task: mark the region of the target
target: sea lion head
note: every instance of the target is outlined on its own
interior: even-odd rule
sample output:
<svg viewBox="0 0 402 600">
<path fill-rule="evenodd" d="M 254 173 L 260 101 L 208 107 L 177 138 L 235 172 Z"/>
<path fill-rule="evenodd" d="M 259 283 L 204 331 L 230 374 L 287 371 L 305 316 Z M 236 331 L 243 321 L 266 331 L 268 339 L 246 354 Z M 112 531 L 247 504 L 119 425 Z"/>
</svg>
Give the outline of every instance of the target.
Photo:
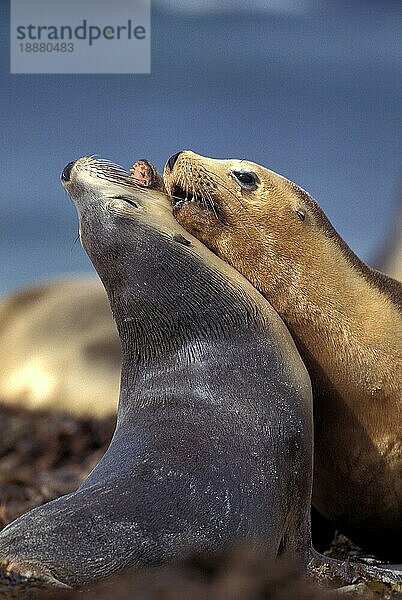
<svg viewBox="0 0 402 600">
<path fill-rule="evenodd" d="M 119 276 L 124 279 L 124 258 L 128 251 L 135 253 L 137 249 L 139 260 L 144 254 L 143 244 L 148 235 L 144 233 L 144 228 L 166 237 L 172 241 L 191 246 L 191 242 L 184 237 L 189 235 L 173 218 L 169 200 L 163 189 L 163 182 L 155 167 L 146 160 L 137 161 L 130 172 L 107 160 L 84 157 L 67 164 L 61 175 L 61 182 L 75 204 L 79 218 L 81 243 L 89 255 L 97 270 L 106 289 L 118 287 Z"/>
<path fill-rule="evenodd" d="M 270 284 L 290 285 L 299 276 L 306 265 L 312 266 L 328 245 L 333 229 L 317 204 L 306 191 L 284 177 L 251 161 L 236 159 L 219 160 L 202 156 L 186 149 L 167 160 L 164 171 L 164 183 L 171 200 L 175 217 L 184 228 L 217 254 L 247 276 L 258 289 L 264 288 L 258 278 L 253 279 L 253 264 L 263 264 L 271 274 Z"/>
<path fill-rule="evenodd" d="M 208 227 L 217 233 L 229 226 L 240 229 L 246 227 L 252 217 L 254 222 L 262 220 L 265 226 L 270 221 L 278 227 L 286 225 L 287 230 L 294 225 L 296 230 L 306 218 L 307 204 L 312 201 L 308 193 L 286 178 L 254 162 L 237 159 L 215 159 L 202 156 L 190 151 L 183 151 L 167 160 L 164 171 L 164 181 L 172 202 L 174 212 L 178 221 L 186 224 L 186 228 L 191 228 L 198 232 Z"/>
<path fill-rule="evenodd" d="M 128 216 L 133 219 L 139 219 L 146 214 L 148 219 L 151 213 L 163 214 L 171 212 L 168 204 L 165 199 L 162 180 L 153 164 L 144 160 L 137 161 L 130 172 L 108 160 L 89 157 L 83 157 L 67 164 L 61 174 L 61 182 L 73 201 L 77 208 L 81 223 L 84 215 L 90 212 L 96 212 L 99 223 L 112 222 L 112 215 Z"/>
</svg>

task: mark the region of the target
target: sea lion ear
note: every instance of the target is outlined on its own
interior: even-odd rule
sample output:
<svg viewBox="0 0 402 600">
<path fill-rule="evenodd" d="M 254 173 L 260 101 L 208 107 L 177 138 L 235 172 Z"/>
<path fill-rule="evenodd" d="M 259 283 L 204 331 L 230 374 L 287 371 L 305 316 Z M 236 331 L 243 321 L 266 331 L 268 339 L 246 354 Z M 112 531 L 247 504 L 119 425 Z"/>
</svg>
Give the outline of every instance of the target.
<svg viewBox="0 0 402 600">
<path fill-rule="evenodd" d="M 162 178 L 153 164 L 147 160 L 143 159 L 136 161 L 130 170 L 131 176 L 136 182 L 143 187 L 148 187 L 154 189 L 158 189 L 163 190 L 164 186 Z"/>
<path fill-rule="evenodd" d="M 306 215 L 305 211 L 299 208 L 295 210 L 298 217 L 301 221 L 304 221 L 306 217 Z"/>
<path fill-rule="evenodd" d="M 173 240 L 178 242 L 186 246 L 190 246 L 192 245 L 191 241 L 186 238 L 180 234 L 174 234 L 173 236 Z"/>
</svg>

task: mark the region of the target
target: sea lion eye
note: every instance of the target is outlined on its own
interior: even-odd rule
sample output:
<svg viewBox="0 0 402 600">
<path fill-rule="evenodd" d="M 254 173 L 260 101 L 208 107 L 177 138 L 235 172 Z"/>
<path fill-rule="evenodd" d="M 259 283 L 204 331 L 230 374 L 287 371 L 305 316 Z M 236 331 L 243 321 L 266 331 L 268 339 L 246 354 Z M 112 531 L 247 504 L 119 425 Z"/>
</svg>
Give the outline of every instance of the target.
<svg viewBox="0 0 402 600">
<path fill-rule="evenodd" d="M 259 182 L 257 175 L 253 172 L 243 171 L 232 171 L 233 176 L 244 189 L 251 190 L 255 190 Z"/>
<path fill-rule="evenodd" d="M 135 208 L 138 208 L 138 205 L 130 198 L 126 196 L 121 195 L 119 196 L 115 196 L 112 198 L 117 199 L 118 199 L 126 202 Z"/>
</svg>

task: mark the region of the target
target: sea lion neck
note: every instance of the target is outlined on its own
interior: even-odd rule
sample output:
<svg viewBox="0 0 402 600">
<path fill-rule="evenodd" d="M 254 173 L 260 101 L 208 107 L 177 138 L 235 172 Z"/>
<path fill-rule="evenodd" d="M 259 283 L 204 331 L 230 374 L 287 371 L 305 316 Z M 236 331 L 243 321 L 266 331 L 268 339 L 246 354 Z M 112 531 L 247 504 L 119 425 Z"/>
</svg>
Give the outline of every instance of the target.
<svg viewBox="0 0 402 600">
<path fill-rule="evenodd" d="M 366 360 L 383 363 L 383 372 L 388 373 L 392 368 L 385 354 L 377 352 L 378 339 L 388 336 L 387 347 L 396 355 L 401 341 L 392 333 L 400 318 L 394 296 L 383 291 L 365 273 L 371 270 L 363 264 L 360 270 L 338 251 L 336 244 L 327 241 L 323 234 L 319 240 L 320 231 L 316 232 L 317 244 L 304 244 L 302 254 L 291 238 L 286 244 L 275 245 L 275 231 L 271 237 L 272 251 L 268 252 L 264 244 L 246 245 L 245 240 L 253 239 L 253 229 L 250 225 L 241 238 L 238 232 L 229 239 L 228 248 L 242 247 L 244 251 L 230 254 L 230 262 L 241 274 L 247 274 L 250 281 L 269 301 L 285 321 L 291 332 L 312 354 L 317 356 L 327 372 L 341 385 L 347 387 L 351 377 L 346 366 L 352 354 L 357 362 L 363 355 Z M 374 377 L 375 369 L 367 367 L 365 378 L 359 385 L 376 389 L 380 384 Z M 222 243 L 218 248 L 218 255 L 225 256 Z M 382 276 L 373 272 L 373 280 Z M 361 380 L 360 373 L 355 373 L 356 380 Z M 366 367 L 366 362 L 362 362 L 361 373 Z M 338 348 L 334 357 L 333 347 Z"/>
<path fill-rule="evenodd" d="M 123 358 L 139 364 L 152 362 L 153 357 L 174 352 L 184 344 L 205 340 L 224 339 L 231 336 L 236 328 L 249 323 L 253 311 L 247 300 L 236 287 L 225 282 L 219 273 L 188 246 L 175 238 L 146 225 L 128 219 L 119 221 L 118 231 L 106 234 L 94 244 L 91 225 L 81 220 L 81 236 L 83 244 L 91 258 L 106 289 L 114 317 L 121 339 Z"/>
</svg>

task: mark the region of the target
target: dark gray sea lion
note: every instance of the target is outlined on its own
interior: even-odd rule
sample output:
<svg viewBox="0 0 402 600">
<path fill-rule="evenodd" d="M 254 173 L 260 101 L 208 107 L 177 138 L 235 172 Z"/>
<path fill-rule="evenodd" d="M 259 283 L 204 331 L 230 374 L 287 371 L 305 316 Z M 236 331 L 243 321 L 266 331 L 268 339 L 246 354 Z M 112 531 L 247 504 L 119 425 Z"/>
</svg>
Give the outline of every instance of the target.
<svg viewBox="0 0 402 600">
<path fill-rule="evenodd" d="M 289 333 L 280 318 L 248 281 L 195 240 L 174 220 L 166 194 L 160 190 L 140 188 L 126 172 L 106 161 L 83 158 L 67 166 L 62 175 L 63 183 L 76 205 L 79 214 L 81 239 L 107 291 L 122 344 L 122 374 L 117 426 L 111 444 L 103 458 L 77 491 L 35 509 L 10 524 L 0 535 L 0 560 L 7 570 L 40 577 L 54 584 L 77 586 L 109 575 L 130 565 L 140 567 L 171 562 L 192 552 L 215 552 L 238 540 L 247 539 L 261 545 L 268 559 L 287 553 L 306 565 L 311 557 L 309 519 L 312 472 L 312 420 L 310 380 Z"/>
<path fill-rule="evenodd" d="M 342 240 L 312 197 L 294 183 L 272 171 L 249 161 L 236 159 L 218 160 L 183 151 L 170 158 L 165 166 L 165 184 L 171 195 L 177 220 L 219 256 L 237 269 L 262 293 L 283 318 L 295 340 L 313 382 L 315 439 L 313 502 L 318 511 L 360 545 L 386 558 L 402 562 L 402 283 L 366 266 Z"/>
</svg>

